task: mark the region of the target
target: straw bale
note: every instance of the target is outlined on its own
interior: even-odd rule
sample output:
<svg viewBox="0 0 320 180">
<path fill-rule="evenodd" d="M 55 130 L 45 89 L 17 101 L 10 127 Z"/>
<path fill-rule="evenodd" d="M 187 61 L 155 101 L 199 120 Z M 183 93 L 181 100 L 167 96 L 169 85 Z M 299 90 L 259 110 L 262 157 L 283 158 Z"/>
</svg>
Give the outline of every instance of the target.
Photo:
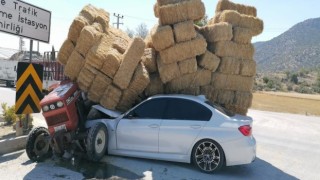
<svg viewBox="0 0 320 180">
<path fill-rule="evenodd" d="M 121 60 L 122 60 L 122 56 L 117 50 L 112 48 L 106 54 L 105 52 L 106 56 L 104 62 L 101 69 L 100 69 L 102 73 L 103 73 L 108 76 L 108 77 L 113 78 L 120 66 Z"/>
<path fill-rule="evenodd" d="M 230 111 L 234 113 L 240 114 L 242 115 L 246 115 L 248 111 L 248 108 L 245 108 L 241 106 L 238 106 L 227 104 L 224 106 Z"/>
<path fill-rule="evenodd" d="M 253 60 L 243 60 L 242 62 L 241 60 L 240 74 L 243 76 L 255 76 L 256 74 L 256 62 Z"/>
<path fill-rule="evenodd" d="M 152 42 L 154 47 L 157 51 L 160 51 L 173 46 L 174 44 L 174 36 L 173 31 L 171 27 L 172 26 L 163 26 L 157 25 L 152 28 L 151 33 Z"/>
<path fill-rule="evenodd" d="M 76 80 L 83 66 L 84 66 L 85 60 L 82 55 L 75 50 L 71 53 L 71 54 L 68 60 L 64 70 L 64 74 L 70 78 L 70 80 Z"/>
<path fill-rule="evenodd" d="M 134 92 L 128 89 L 124 91 L 123 92 L 122 96 L 119 102 L 116 107 L 117 110 L 124 112 L 130 109 L 138 98 L 138 95 Z"/>
<path fill-rule="evenodd" d="M 77 79 L 77 83 L 78 83 L 80 89 L 85 92 L 88 92 L 89 89 L 98 72 L 99 71 L 90 65 L 86 63 L 85 64 L 81 70 Z"/>
<path fill-rule="evenodd" d="M 145 38 L 144 41 L 146 45 L 146 48 L 154 48 L 154 46 L 152 40 L 151 33 L 149 32 Z"/>
<path fill-rule="evenodd" d="M 235 91 L 225 90 L 215 90 L 215 92 L 213 92 L 217 94 L 213 95 L 216 97 L 216 101 L 220 104 L 226 105 L 224 104 L 233 104 L 235 96 Z"/>
<path fill-rule="evenodd" d="M 192 85 L 193 86 L 202 86 L 209 85 L 211 82 L 212 76 L 212 72 L 208 70 L 202 69 L 198 69 L 198 72 L 197 70 L 195 78 Z"/>
<path fill-rule="evenodd" d="M 195 57 L 204 53 L 205 53 L 207 45 L 206 41 L 203 37 L 202 35 L 198 34 L 196 38 L 190 41 L 180 43 L 173 46 L 160 52 L 161 60 L 164 62 L 162 63 L 168 64 L 176 62 Z"/>
<path fill-rule="evenodd" d="M 186 74 L 193 73 L 197 71 L 197 62 L 196 58 L 192 58 L 178 62 L 178 64 L 181 74 Z"/>
<path fill-rule="evenodd" d="M 200 87 L 191 87 L 184 89 L 179 92 L 180 94 L 195 95 L 196 96 L 200 94 Z"/>
<path fill-rule="evenodd" d="M 103 94 L 107 88 L 112 82 L 112 81 L 109 77 L 105 75 L 100 72 L 98 72 L 94 79 L 92 84 L 90 88 L 89 87 L 88 98 L 89 99 L 94 102 L 98 103 L 103 95 Z"/>
<path fill-rule="evenodd" d="M 103 33 L 103 28 L 101 24 L 97 22 L 94 22 L 94 23 L 89 26 L 93 26 L 91 27 L 95 28 L 95 30 L 101 33 Z"/>
<path fill-rule="evenodd" d="M 214 18 L 213 16 L 210 20 L 209 18 L 208 25 L 212 25 L 221 22 L 219 21 L 221 14 L 221 12 L 217 12 L 216 14 L 215 12 Z"/>
<path fill-rule="evenodd" d="M 179 67 L 177 63 L 165 64 L 162 61 L 159 55 L 157 58 L 157 65 L 160 77 L 162 82 L 165 83 L 169 82 L 170 81 L 175 78 L 179 77 L 180 76 L 180 72 Z"/>
<path fill-rule="evenodd" d="M 220 0 L 217 5 L 216 8 L 216 13 L 219 12 L 226 10 L 234 10 L 240 13 L 241 14 L 245 14 L 247 15 L 256 17 L 257 15 L 257 11 L 255 7 L 251 6 L 250 6 L 239 4 L 234 3 L 228 0 Z"/>
<path fill-rule="evenodd" d="M 256 17 L 240 14 L 236 11 L 230 10 L 224 10 L 219 17 L 219 22 L 227 22 L 231 24 L 235 27 L 239 27 L 251 29 L 253 37 L 254 36 L 259 35 L 263 30 L 263 21 L 260 19 Z"/>
<path fill-rule="evenodd" d="M 234 57 L 240 59 L 252 59 L 254 54 L 254 48 L 252 44 L 240 44 L 230 41 L 220 41 L 218 42 L 209 44 L 208 48 L 209 50 L 210 51 L 220 57 Z"/>
<path fill-rule="evenodd" d="M 169 4 L 173 4 L 180 3 L 188 0 L 157 0 L 158 5 L 161 6 L 168 5 Z"/>
<path fill-rule="evenodd" d="M 199 20 L 203 18 L 205 14 L 205 7 L 202 1 L 200 0 L 187 0 L 189 1 L 184 1 L 180 3 L 174 4 L 170 4 L 162 6 L 159 7 L 159 20 L 161 25 L 165 25 L 174 24 L 185 21 L 192 20 Z"/>
<path fill-rule="evenodd" d="M 89 24 L 92 24 L 96 18 L 97 15 L 99 10 L 95 7 L 90 4 L 87 5 L 81 10 L 80 15 L 86 18 L 87 19 Z"/>
<path fill-rule="evenodd" d="M 198 61 L 199 66 L 205 69 L 209 70 L 213 72 L 215 72 L 219 66 L 220 62 L 220 58 L 215 55 L 209 51 L 206 51 L 204 55 L 199 56 Z"/>
<path fill-rule="evenodd" d="M 159 15 L 159 7 L 158 3 L 155 3 L 153 7 L 154 11 L 155 18 L 156 16 L 158 19 Z"/>
<path fill-rule="evenodd" d="M 103 94 L 103 95 L 100 101 L 100 104 L 106 108 L 110 109 L 115 110 L 116 107 L 120 100 L 122 95 L 122 91 L 114 86 L 115 85 L 109 85 L 108 87 Z"/>
<path fill-rule="evenodd" d="M 174 25 L 174 33 L 176 42 L 178 43 L 186 41 L 190 41 L 190 40 L 195 38 L 197 35 L 197 34 L 194 27 L 194 22 L 192 20 L 188 20 L 190 21 L 181 22 Z"/>
<path fill-rule="evenodd" d="M 253 81 L 254 81 L 253 77 L 248 77 L 236 75 L 230 75 L 219 73 L 213 73 L 212 78 L 212 85 L 217 89 L 221 89 L 237 91 L 245 91 L 249 92 L 252 91 L 253 87 Z"/>
<path fill-rule="evenodd" d="M 240 44 L 247 44 L 251 43 L 251 42 L 253 35 L 252 31 L 249 29 L 248 28 L 234 27 L 233 30 L 233 37 L 232 41 L 233 41 Z"/>
<path fill-rule="evenodd" d="M 97 69 L 101 69 L 104 62 L 106 60 L 107 52 L 111 49 L 112 43 L 113 38 L 109 35 L 104 34 L 95 46 L 92 47 L 89 51 L 86 57 L 86 62 Z"/>
<path fill-rule="evenodd" d="M 122 31 L 122 30 L 115 28 L 111 26 L 110 26 L 107 33 L 111 35 L 115 38 L 117 38 L 117 37 L 122 39 L 128 43 L 129 44 L 132 40 L 128 35 L 127 33 Z"/>
<path fill-rule="evenodd" d="M 124 54 L 123 56 L 123 60 L 121 63 L 119 68 L 114 77 L 113 82 L 116 85 L 121 89 L 126 89 L 128 86 L 130 82 L 135 69 L 140 61 L 142 56 L 144 52 L 145 44 L 142 38 L 134 38 L 132 42 L 130 43 L 128 48 Z"/>
<path fill-rule="evenodd" d="M 217 23 L 212 25 L 208 25 L 201 28 L 200 27 L 200 32 L 205 38 L 208 42 L 226 41 L 230 41 L 231 40 L 233 36 L 232 29 L 232 25 L 228 23 L 224 22 L 220 22 L 222 23 Z"/>
<path fill-rule="evenodd" d="M 221 57 L 220 67 L 219 65 L 218 71 L 224 74 L 231 74 L 236 75 L 240 74 L 240 72 L 241 60 L 237 59 L 233 57 L 223 57 L 222 59 Z"/>
<path fill-rule="evenodd" d="M 137 67 L 134 74 L 131 82 L 128 88 L 129 89 L 138 95 L 139 94 L 141 94 L 148 85 L 150 83 L 150 79 L 149 74 L 142 62 L 140 62 Z"/>
<path fill-rule="evenodd" d="M 77 40 L 80 35 L 80 34 L 82 30 L 85 26 L 89 25 L 89 24 L 86 18 L 82 16 L 77 16 L 73 21 L 69 29 L 68 38 L 69 39 L 75 44 L 77 43 Z"/>
<path fill-rule="evenodd" d="M 142 57 L 142 61 L 149 73 L 157 72 L 156 54 L 156 53 L 155 49 L 151 48 L 148 48 L 144 50 L 144 53 Z"/>
<path fill-rule="evenodd" d="M 214 95 L 215 90 L 213 86 L 211 85 L 204 85 L 206 86 L 201 86 L 200 89 L 200 94 L 205 95 L 207 99 L 213 102 L 217 101 L 216 100 L 215 96 Z"/>
<path fill-rule="evenodd" d="M 75 47 L 71 40 L 67 39 L 66 39 L 62 45 L 59 51 L 57 58 L 59 62 L 60 63 L 64 65 L 66 65 L 69 58 Z"/>
<path fill-rule="evenodd" d="M 122 54 L 124 54 L 125 50 L 128 48 L 129 42 L 125 39 L 119 37 L 115 37 L 112 43 L 112 47 Z"/>
<path fill-rule="evenodd" d="M 92 26 L 85 26 L 82 30 L 78 39 L 77 42 L 75 49 L 82 55 L 85 57 L 88 52 L 96 42 L 97 41 L 101 38 L 102 34 L 98 31 Z"/>
<path fill-rule="evenodd" d="M 107 32 L 109 28 L 109 23 L 110 19 L 109 16 L 110 16 L 108 12 L 107 12 L 103 9 L 99 9 L 97 12 L 96 19 L 95 17 L 95 22 L 99 22 L 97 23 L 101 24 L 103 32 Z"/>
<path fill-rule="evenodd" d="M 233 105 L 238 106 L 240 106 L 244 108 L 248 108 L 251 107 L 252 103 L 253 95 L 251 92 L 245 92 L 237 91 L 236 93 L 235 91 L 235 96 Z"/>
<path fill-rule="evenodd" d="M 160 78 L 159 74 L 155 73 L 157 74 L 150 74 L 150 82 L 146 88 L 144 92 L 145 95 L 148 96 L 152 96 L 158 94 L 163 94 L 164 92 L 164 86 Z"/>
<path fill-rule="evenodd" d="M 178 77 L 174 79 L 167 83 L 165 89 L 165 93 L 169 94 L 178 93 L 182 90 L 185 89 L 192 87 L 194 87 L 193 84 L 193 83 L 195 80 L 196 73 L 191 73 L 193 74 L 186 74 Z"/>
</svg>

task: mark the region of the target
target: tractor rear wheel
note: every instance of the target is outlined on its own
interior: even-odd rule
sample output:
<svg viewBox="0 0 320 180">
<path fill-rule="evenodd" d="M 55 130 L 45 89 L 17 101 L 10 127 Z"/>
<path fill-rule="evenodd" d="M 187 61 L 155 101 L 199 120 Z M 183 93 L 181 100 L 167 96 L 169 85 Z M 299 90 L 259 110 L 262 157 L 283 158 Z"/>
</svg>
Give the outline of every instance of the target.
<svg viewBox="0 0 320 180">
<path fill-rule="evenodd" d="M 106 126 L 102 123 L 97 123 L 97 124 L 90 128 L 89 131 L 87 138 L 87 147 L 86 147 L 88 159 L 96 162 L 101 160 L 105 154 L 107 149 L 108 143 L 108 135 Z"/>
</svg>

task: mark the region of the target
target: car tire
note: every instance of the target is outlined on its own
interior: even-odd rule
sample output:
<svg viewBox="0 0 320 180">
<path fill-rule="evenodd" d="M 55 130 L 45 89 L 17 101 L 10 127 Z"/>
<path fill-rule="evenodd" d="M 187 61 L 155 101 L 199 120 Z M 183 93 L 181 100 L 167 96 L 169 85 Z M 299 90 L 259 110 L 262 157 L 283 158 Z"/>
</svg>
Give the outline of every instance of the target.
<svg viewBox="0 0 320 180">
<path fill-rule="evenodd" d="M 225 160 L 224 155 L 224 153 L 221 147 L 218 143 L 214 141 L 209 139 L 198 141 L 195 145 L 192 152 L 192 161 L 197 168 L 206 173 L 213 173 L 219 170 L 223 165 Z"/>
<path fill-rule="evenodd" d="M 102 123 L 97 123 L 97 124 L 90 128 L 88 133 L 87 140 L 87 147 L 86 145 L 87 155 L 88 159 L 92 161 L 97 162 L 101 160 L 105 154 L 107 149 L 108 143 L 108 135 L 106 126 Z"/>
<path fill-rule="evenodd" d="M 26 148 L 26 152 L 29 159 L 35 162 L 38 161 L 42 161 L 51 156 L 52 152 L 50 145 L 50 135 L 47 129 L 43 127 L 37 127 L 30 132 L 27 139 Z"/>
</svg>

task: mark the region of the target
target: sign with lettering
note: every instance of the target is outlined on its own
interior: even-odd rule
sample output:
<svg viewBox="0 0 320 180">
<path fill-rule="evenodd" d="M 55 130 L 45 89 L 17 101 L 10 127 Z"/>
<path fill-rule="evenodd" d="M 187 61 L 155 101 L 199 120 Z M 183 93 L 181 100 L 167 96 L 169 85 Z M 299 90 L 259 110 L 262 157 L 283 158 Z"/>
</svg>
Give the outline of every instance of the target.
<svg viewBox="0 0 320 180">
<path fill-rule="evenodd" d="M 19 0 L 0 0 L 0 31 L 32 39 L 44 42 L 49 43 L 50 38 L 51 16 L 51 12 L 30 4 Z"/>
</svg>

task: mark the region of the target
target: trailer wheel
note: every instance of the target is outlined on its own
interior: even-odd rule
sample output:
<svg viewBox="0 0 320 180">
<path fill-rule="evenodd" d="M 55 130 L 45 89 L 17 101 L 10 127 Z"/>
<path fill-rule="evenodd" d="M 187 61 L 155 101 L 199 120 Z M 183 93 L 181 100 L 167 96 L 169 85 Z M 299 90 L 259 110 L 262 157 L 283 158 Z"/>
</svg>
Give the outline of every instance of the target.
<svg viewBox="0 0 320 180">
<path fill-rule="evenodd" d="M 49 157 L 52 153 L 50 146 L 50 137 L 49 133 L 47 129 L 43 127 L 38 127 L 34 129 L 29 133 L 27 140 L 26 148 L 26 152 L 30 160 L 34 161 L 42 161 Z"/>
<path fill-rule="evenodd" d="M 105 154 L 108 145 L 108 135 L 106 126 L 102 123 L 97 123 L 97 124 L 90 128 L 88 133 L 87 140 L 87 147 L 86 147 L 88 159 L 96 162 L 101 160 Z"/>
</svg>

